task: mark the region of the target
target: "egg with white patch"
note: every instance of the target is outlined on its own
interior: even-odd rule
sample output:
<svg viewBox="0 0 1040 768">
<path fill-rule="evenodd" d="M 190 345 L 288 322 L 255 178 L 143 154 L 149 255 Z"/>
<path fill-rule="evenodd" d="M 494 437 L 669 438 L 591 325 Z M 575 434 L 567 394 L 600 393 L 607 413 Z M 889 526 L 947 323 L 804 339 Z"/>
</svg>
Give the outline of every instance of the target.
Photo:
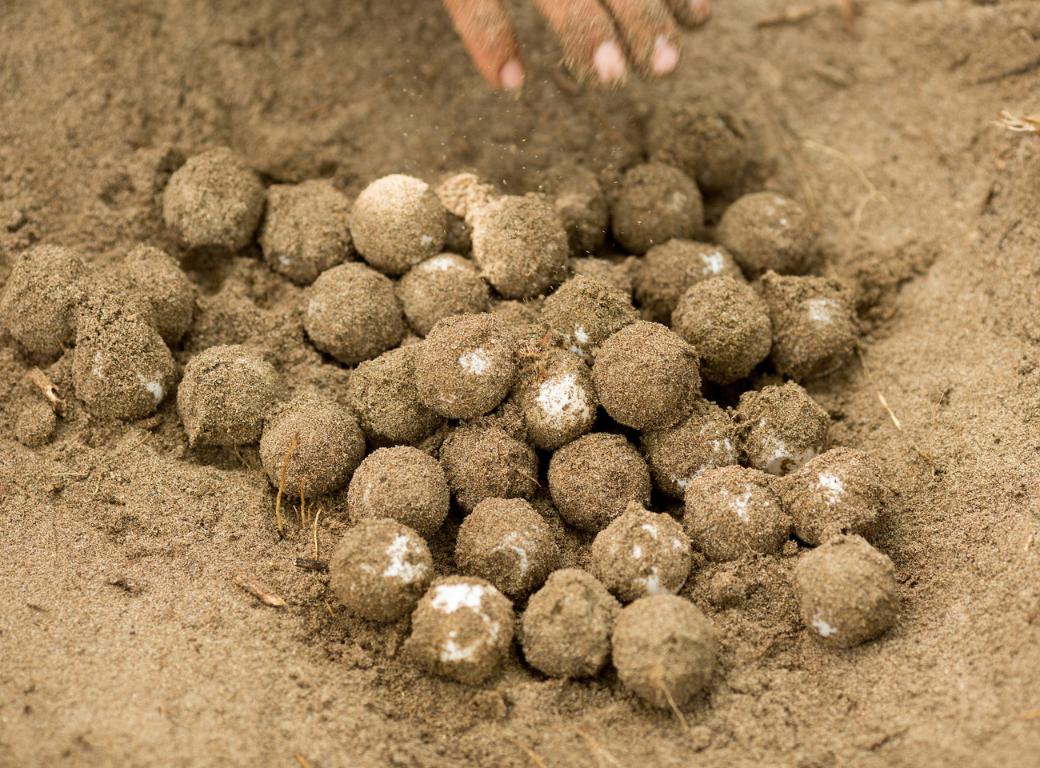
<svg viewBox="0 0 1040 768">
<path fill-rule="evenodd" d="M 85 402 L 89 411 L 96 416 L 128 420 L 142 418 L 154 412 L 173 388 L 174 378 L 173 360 L 169 350 L 151 323 L 143 302 L 102 289 L 97 291 L 79 317 L 72 367 L 72 377 L 77 397 Z"/>
<path fill-rule="evenodd" d="M 625 603 L 650 595 L 678 593 L 689 576 L 692 560 L 690 542 L 681 525 L 667 514 L 650 512 L 639 504 L 631 503 L 621 517 L 614 521 L 596 536 L 591 549 L 591 571 L 618 600 Z"/>
<path fill-rule="evenodd" d="M 859 536 L 835 536 L 821 546 L 802 555 L 795 568 L 793 582 L 801 616 L 811 635 L 827 646 L 845 648 L 856 646 L 883 633 L 897 621 L 899 610 L 898 583 L 892 561 Z"/>
<path fill-rule="evenodd" d="M 741 395 L 735 417 L 738 445 L 748 466 L 779 476 L 794 472 L 824 451 L 831 421 L 828 413 L 811 398 L 803 387 L 794 382 L 788 382 L 781 386 L 771 385 L 757 391 L 748 391 Z"/>
<path fill-rule="evenodd" d="M 411 617 L 412 633 L 404 647 L 405 655 L 424 670 L 469 685 L 479 685 L 500 668 L 512 644 L 514 616 L 511 602 L 490 583 L 480 578 L 455 576 L 437 580 L 422 598 Z"/>
<path fill-rule="evenodd" d="M 413 530 L 393 520 L 369 518 L 361 521 L 342 537 L 330 561 L 330 585 L 347 611 L 353 615 L 378 622 L 388 622 L 401 618 L 413 610 L 433 579 L 433 560 L 425 540 Z"/>
<path fill-rule="evenodd" d="M 524 597 L 539 587 L 559 563 L 559 550 L 551 528 L 525 499 L 490 498 L 479 503 L 463 522 L 456 540 L 455 559 L 461 573 L 486 579 L 508 596 L 514 599 Z"/>
<path fill-rule="evenodd" d="M 689 483 L 704 472 L 719 467 L 738 464 L 738 455 L 735 428 L 731 417 L 716 404 L 698 397 L 689 417 L 675 426 L 644 432 L 641 439 L 641 449 L 650 468 L 657 488 L 673 498 L 682 500 Z"/>
<path fill-rule="evenodd" d="M 729 561 L 756 554 L 776 554 L 789 539 L 791 523 L 773 487 L 775 480 L 768 474 L 749 468 L 734 466 L 710 470 L 691 481 L 686 490 L 683 524 L 695 547 L 710 561 Z"/>
<path fill-rule="evenodd" d="M 784 478 L 780 484 L 784 504 L 792 516 L 796 535 L 805 543 L 815 546 L 840 533 L 855 534 L 870 540 L 875 537 L 884 523 L 892 503 L 892 494 L 875 462 L 863 451 L 846 447 L 839 447 L 828 451 L 810 461 L 797 472 Z"/>
<path fill-rule="evenodd" d="M 520 372 L 514 394 L 522 413 L 528 432 L 528 441 L 539 449 L 554 450 L 589 432 L 595 420 L 599 404 L 590 369 L 576 353 L 555 349 L 530 359 Z"/>
<path fill-rule="evenodd" d="M 459 419 L 476 417 L 492 410 L 504 399 L 513 385 L 517 372 L 515 339 L 494 314 L 483 313 L 456 315 L 442 319 L 433 327 L 418 351 L 415 369 L 415 380 L 420 399 L 428 408 L 445 417 Z"/>
</svg>

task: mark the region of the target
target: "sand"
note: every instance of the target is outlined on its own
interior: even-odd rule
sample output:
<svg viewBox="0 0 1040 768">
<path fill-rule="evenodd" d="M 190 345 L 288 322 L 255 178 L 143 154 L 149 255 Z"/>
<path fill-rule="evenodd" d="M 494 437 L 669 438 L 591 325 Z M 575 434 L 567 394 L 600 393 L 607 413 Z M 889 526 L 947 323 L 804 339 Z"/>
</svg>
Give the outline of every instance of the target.
<svg viewBox="0 0 1040 768">
<path fill-rule="evenodd" d="M 285 4 L 61 2 L 5 3 L 0 22 L 0 282 L 23 249 L 38 242 L 73 247 L 95 267 L 113 264 L 142 242 L 182 255 L 161 221 L 161 190 L 178 157 L 227 143 L 270 184 L 326 177 L 351 198 L 380 175 L 406 172 L 434 183 L 440 174 L 470 168 L 505 192 L 523 194 L 552 164 L 577 158 L 597 169 L 643 158 L 646 119 L 661 100 L 711 96 L 745 116 L 753 154 L 740 191 L 774 190 L 816 213 L 826 273 L 854 278 L 865 328 L 861 357 L 807 388 L 835 419 L 830 440 L 867 451 L 894 485 L 898 502 L 877 546 L 894 561 L 902 608 L 900 621 L 880 638 L 848 651 L 824 649 L 802 625 L 791 589 L 794 556 L 697 565 L 683 592 L 714 622 L 719 634 L 718 665 L 706 688 L 682 707 L 688 725 L 624 692 L 613 671 L 578 683 L 546 679 L 510 656 L 502 673 L 476 689 L 424 674 L 400 657 L 406 626 L 379 627 L 344 615 L 322 573 L 294 567 L 294 558 L 315 556 L 312 531 L 278 541 L 272 492 L 255 450 L 189 449 L 171 397 L 152 418 L 126 424 L 95 419 L 70 394 L 70 366 L 44 368 L 69 402 L 51 444 L 31 450 L 12 439 L 18 417 L 42 397 L 27 376 L 34 362 L 0 337 L 0 765 L 532 766 L 535 754 L 546 766 L 994 766 L 1035 764 L 1040 748 L 1040 324 L 1035 286 L 1040 200 L 1040 138 L 991 126 L 1000 109 L 1035 114 L 1038 71 L 999 77 L 1037 59 L 1040 7 L 1031 0 L 912 2 L 868 0 L 852 35 L 830 3 L 800 22 L 757 28 L 756 20 L 784 12 L 782 0 L 719 0 L 709 26 L 688 35 L 677 75 L 655 84 L 631 83 L 617 93 L 581 93 L 555 68 L 561 53 L 529 4 L 512 3 L 531 73 L 520 100 L 486 91 L 436 0 L 372 3 L 314 0 Z M 255 247 L 231 261 L 185 263 L 200 292 L 197 324 L 174 353 L 179 372 L 191 353 L 212 344 L 257 344 L 295 389 L 322 388 L 344 403 L 347 377 L 302 344 L 297 288 L 272 278 Z M 327 559 L 346 520 L 345 495 L 319 501 L 318 559 Z M 455 514 L 430 547 L 440 577 L 459 521 Z M 262 583 L 288 605 L 268 606 L 234 583 L 240 573 Z M 728 197 L 707 196 L 709 235 Z"/>
</svg>

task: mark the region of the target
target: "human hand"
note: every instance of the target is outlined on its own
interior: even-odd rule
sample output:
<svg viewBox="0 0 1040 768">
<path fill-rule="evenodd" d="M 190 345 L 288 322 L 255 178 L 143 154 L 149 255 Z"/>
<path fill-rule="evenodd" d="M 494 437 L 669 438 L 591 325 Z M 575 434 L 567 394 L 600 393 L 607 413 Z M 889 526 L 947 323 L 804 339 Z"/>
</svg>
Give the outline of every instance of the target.
<svg viewBox="0 0 1040 768">
<path fill-rule="evenodd" d="M 679 42 L 676 21 L 689 27 L 703 24 L 710 14 L 710 0 L 532 0 L 557 36 L 564 51 L 564 64 L 581 83 L 615 85 L 623 81 L 631 67 L 645 77 L 665 75 L 674 70 L 679 58 Z M 520 88 L 526 75 L 525 65 L 513 26 L 499 0 L 442 0 L 476 67 L 493 88 L 510 90 Z"/>
</svg>

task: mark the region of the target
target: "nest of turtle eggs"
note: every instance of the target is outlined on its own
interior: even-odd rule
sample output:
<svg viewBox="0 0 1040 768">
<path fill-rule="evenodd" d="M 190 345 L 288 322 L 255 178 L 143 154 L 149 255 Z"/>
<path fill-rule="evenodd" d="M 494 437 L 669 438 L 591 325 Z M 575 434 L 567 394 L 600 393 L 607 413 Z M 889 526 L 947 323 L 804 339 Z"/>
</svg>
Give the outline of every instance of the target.
<svg viewBox="0 0 1040 768">
<path fill-rule="evenodd" d="M 694 551 L 713 563 L 777 554 L 795 537 L 803 545 L 792 583 L 807 628 L 824 644 L 847 648 L 874 638 L 895 622 L 898 608 L 893 565 L 869 543 L 884 522 L 892 496 L 873 461 L 860 450 L 827 447 L 829 417 L 799 383 L 837 370 L 855 351 L 857 324 L 848 288 L 836 279 L 805 275 L 815 246 L 813 223 L 795 202 L 769 191 L 739 197 L 721 216 L 714 243 L 705 242 L 701 191 L 729 188 L 744 170 L 744 133 L 739 119 L 700 105 L 665 115 L 673 128 L 654 138 L 651 161 L 629 169 L 606 194 L 596 174 L 574 163 L 553 169 L 536 195 L 501 195 L 469 173 L 451 177 L 435 188 L 416 178 L 393 174 L 370 184 L 352 204 L 326 181 L 265 187 L 238 157 L 222 148 L 191 157 L 171 178 L 164 194 L 164 219 L 186 248 L 234 252 L 256 239 L 271 270 L 306 289 L 301 321 L 310 344 L 351 371 L 348 407 L 317 397 L 287 398 L 279 373 L 256 349 L 214 346 L 188 360 L 176 392 L 178 412 L 192 447 L 256 444 L 272 487 L 289 494 L 346 492 L 349 527 L 330 561 L 331 585 L 347 612 L 378 623 L 411 618 L 405 654 L 425 671 L 473 685 L 492 676 L 518 640 L 525 662 L 547 676 L 593 677 L 612 662 L 624 686 L 658 707 L 681 705 L 710 681 L 716 653 L 713 625 L 680 591 L 690 578 Z M 140 247 L 115 268 L 97 276 L 69 249 L 44 245 L 20 256 L 0 301 L 0 318 L 29 353 L 54 356 L 70 346 L 75 394 L 96 416 L 135 420 L 151 413 L 176 387 L 171 349 L 191 327 L 195 289 L 172 258 L 154 248 Z M 438 577 L 427 541 L 440 530 L 454 502 L 465 516 L 455 542 L 454 571 Z M 591 539 L 586 568 L 561 567 L 560 529 L 580 530 Z M 47 440 L 54 422 L 24 413 L 18 438 L 35 446 Z M 704 396 L 704 388 L 740 394 L 727 409 Z M 751 388 L 750 379 L 765 370 L 779 383 Z M 624 252 L 601 258 L 607 233 Z"/>
</svg>

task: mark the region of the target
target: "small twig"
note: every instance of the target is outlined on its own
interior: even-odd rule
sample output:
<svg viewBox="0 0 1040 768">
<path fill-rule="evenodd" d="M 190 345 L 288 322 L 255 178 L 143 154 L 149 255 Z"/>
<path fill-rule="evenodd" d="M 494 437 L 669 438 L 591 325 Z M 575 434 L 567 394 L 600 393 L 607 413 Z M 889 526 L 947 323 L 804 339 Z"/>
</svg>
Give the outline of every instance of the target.
<svg viewBox="0 0 1040 768">
<path fill-rule="evenodd" d="M 139 591 L 139 585 L 134 581 L 124 576 L 120 575 L 106 579 L 105 584 L 116 587 L 121 589 L 128 593 L 133 594 Z"/>
<path fill-rule="evenodd" d="M 504 739 L 523 751 L 538 768 L 548 768 L 544 762 L 540 759 L 538 755 L 517 740 L 508 735 L 503 734 Z"/>
<path fill-rule="evenodd" d="M 870 370 L 866 363 L 861 347 L 857 343 L 856 351 L 871 388 L 873 389 L 878 399 L 888 414 L 898 431 L 902 432 L 902 426 L 900 421 L 888 404 L 884 396 L 877 386 Z"/>
<path fill-rule="evenodd" d="M 996 249 L 998 252 L 1001 251 L 1007 238 L 1010 236 L 1022 221 L 1022 217 L 1016 220 L 1006 232 L 1004 232 L 999 241 Z"/>
<path fill-rule="evenodd" d="M 314 535 L 314 560 L 319 561 L 318 529 L 318 520 L 321 514 L 322 508 L 319 508 L 314 517 L 313 533 Z"/>
<path fill-rule="evenodd" d="M 37 366 L 30 369 L 28 376 L 31 380 L 41 391 L 55 413 L 58 417 L 63 417 L 65 412 L 65 402 L 59 397 L 57 388 L 41 370 Z"/>
<path fill-rule="evenodd" d="M 298 435 L 298 431 L 294 436 L 286 455 L 281 472 L 279 489 L 276 498 L 276 517 L 279 534 L 282 539 L 285 539 L 283 522 L 280 511 L 280 505 L 285 483 L 285 476 L 290 458 L 296 446 Z"/>
<path fill-rule="evenodd" d="M 328 561 L 323 561 L 318 559 L 314 559 L 297 557 L 294 562 L 295 567 L 316 572 L 328 572 Z"/>
<path fill-rule="evenodd" d="M 888 414 L 893 423 L 899 432 L 905 435 L 900 421 L 888 404 L 884 396 L 878 387 L 866 362 L 860 345 L 857 342 L 856 351 L 869 383 L 879 401 Z M 932 456 L 921 449 L 912 438 L 907 435 L 906 437 L 910 445 L 917 454 L 932 466 L 933 474 L 936 470 L 936 466 L 935 461 Z"/>
<path fill-rule="evenodd" d="M 233 452 L 240 462 L 247 470 L 251 469 L 248 463 L 242 455 L 239 450 L 237 445 L 233 445 L 232 448 Z"/>
<path fill-rule="evenodd" d="M 622 764 L 610 753 L 593 739 L 586 726 L 581 726 L 578 730 L 578 734 L 585 740 L 596 757 L 598 765 L 602 768 L 607 763 L 618 767 L 623 768 Z"/>
<path fill-rule="evenodd" d="M 1006 110 L 1002 110 L 997 120 L 992 120 L 992 124 L 1016 132 L 1031 132 L 1035 133 L 1040 132 L 1040 115 L 1022 116 L 1016 116 Z"/>
<path fill-rule="evenodd" d="M 266 604 L 275 607 L 285 607 L 287 604 L 283 599 L 269 590 L 266 586 L 243 573 L 239 573 L 234 580 L 236 584 Z"/>
<path fill-rule="evenodd" d="M 301 527 L 305 527 L 307 523 L 307 511 L 305 497 L 305 484 L 307 479 L 305 476 L 301 478 L 300 487 L 300 498 L 301 500 L 300 509 Z"/>
<path fill-rule="evenodd" d="M 335 614 L 332 608 L 327 599 L 324 599 L 325 604 L 330 614 L 334 617 L 336 615 Z"/>
<path fill-rule="evenodd" d="M 684 731 L 689 731 L 689 727 L 684 715 L 678 707 L 670 691 L 661 678 L 661 676 L 657 676 L 654 680 L 660 691 L 664 694 L 671 709 L 678 719 Z"/>
<path fill-rule="evenodd" d="M 518 474 L 534 483 L 538 489 L 542 487 L 537 478 L 533 477 L 525 472 L 519 469 L 514 467 L 513 470 Z"/>
<path fill-rule="evenodd" d="M 759 28 L 789 24 L 793 24 L 816 15 L 819 11 L 819 6 L 814 4 L 812 5 L 792 5 L 785 8 L 782 12 L 760 18 L 755 22 L 755 26 Z"/>
<path fill-rule="evenodd" d="M 1040 68 L 1040 57 L 1032 61 L 998 74 L 986 77 L 976 81 L 976 85 L 986 84 L 999 81 L 1008 78 L 1030 73 Z"/>
<path fill-rule="evenodd" d="M 312 764 L 301 754 L 296 751 L 295 756 L 296 758 L 301 765 L 301 768 L 312 768 Z"/>
<path fill-rule="evenodd" d="M 625 145 L 628 143 L 625 139 L 613 126 L 605 115 L 599 109 L 592 109 L 591 113 L 602 126 L 614 143 L 620 145 Z"/>
</svg>

